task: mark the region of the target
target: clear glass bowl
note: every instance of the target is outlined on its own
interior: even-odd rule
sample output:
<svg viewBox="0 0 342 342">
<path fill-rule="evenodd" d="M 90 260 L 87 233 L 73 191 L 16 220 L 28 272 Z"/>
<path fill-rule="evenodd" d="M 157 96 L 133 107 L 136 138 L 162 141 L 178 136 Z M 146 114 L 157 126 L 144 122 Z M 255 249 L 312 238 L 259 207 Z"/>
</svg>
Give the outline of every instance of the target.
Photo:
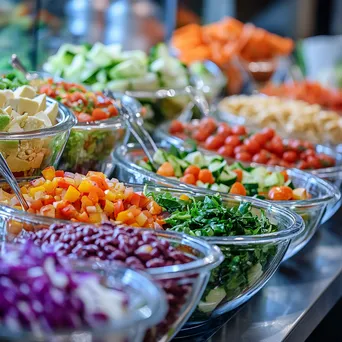
<svg viewBox="0 0 342 342">
<path fill-rule="evenodd" d="M 318 177 L 326 180 L 334 184 L 337 188 L 341 188 L 342 182 L 342 154 L 337 152 L 332 148 L 328 146 L 318 144 L 314 145 L 317 152 L 326 154 L 332 157 L 336 160 L 336 164 L 334 167 L 315 169 L 317 170 L 305 170 L 305 172 L 308 172 Z M 181 139 L 168 133 L 169 132 L 170 122 L 166 122 L 158 127 L 158 129 L 154 131 L 154 136 L 156 141 L 160 141 L 165 145 L 169 144 L 182 146 L 184 144 L 184 140 Z M 326 209 L 321 223 L 323 224 L 325 222 L 334 215 L 341 205 L 341 202 L 338 201 L 335 203 L 328 204 Z M 238 161 L 242 164 L 248 166 L 265 166 L 270 169 L 276 169 L 278 170 L 285 169 L 279 166 L 275 167 L 271 167 L 268 165 L 253 163 L 249 163 Z M 233 163 L 239 160 L 237 160 L 232 158 L 226 157 L 227 163 Z M 206 151 L 209 153 L 216 153 L 211 151 Z M 205 149 L 200 148 L 201 151 Z"/>
<path fill-rule="evenodd" d="M 0 149 L 14 175 L 18 177 L 26 177 L 40 175 L 42 170 L 48 166 L 57 166 L 72 128 L 77 122 L 76 118 L 68 108 L 63 105 L 58 103 L 57 125 L 51 127 L 38 130 L 14 133 L 0 132 Z M 47 97 L 47 106 L 57 102 L 53 99 Z"/>
<path fill-rule="evenodd" d="M 307 244 L 316 231 L 321 222 L 326 208 L 329 204 L 333 205 L 340 200 L 341 196 L 339 189 L 332 184 L 308 173 L 295 169 L 288 170 L 289 175 L 292 180 L 295 187 L 304 187 L 313 197 L 312 199 L 297 201 L 281 201 L 273 202 L 278 205 L 295 211 L 298 214 L 303 217 L 305 224 L 305 230 L 293 240 L 286 254 L 285 259 L 289 258 L 295 254 Z M 114 158 L 116 165 L 115 176 L 125 182 L 143 184 L 149 181 L 153 182 L 174 188 L 186 189 L 203 193 L 215 193 L 214 191 L 200 188 L 182 183 L 178 180 L 164 177 L 144 169 L 135 163 L 146 155 L 139 145 L 135 144 L 129 144 L 126 146 L 121 146 L 114 151 Z"/>
<path fill-rule="evenodd" d="M 164 231 L 155 231 L 159 238 L 165 240 L 182 251 L 186 251 L 187 255 L 192 257 L 195 260 L 186 264 L 148 269 L 147 271 L 156 282 L 164 289 L 168 296 L 169 304 L 169 310 L 164 321 L 157 326 L 151 329 L 147 334 L 145 341 L 170 341 L 177 333 L 189 318 L 196 307 L 201 297 L 209 279 L 210 271 L 221 263 L 223 259 L 221 252 L 216 246 L 212 246 L 200 239 L 177 233 Z M 28 213 L 6 206 L 0 206 L 0 231 L 6 235 L 8 241 L 10 241 L 14 234 L 25 234 L 24 230 L 35 231 L 46 228 L 55 223 L 61 223 L 68 224 L 70 222 Z M 138 188 L 142 191 L 142 186 Z"/>
<path fill-rule="evenodd" d="M 56 331 L 36 334 L 31 331 L 26 331 L 22 330 L 18 331 L 9 330 L 4 326 L 0 325 L 0 337 L 10 341 L 54 341 L 56 340 L 66 342 L 101 340 L 108 340 L 120 342 L 141 342 L 146 334 L 147 329 L 162 321 L 167 311 L 167 304 L 165 295 L 161 288 L 152 281 L 146 274 L 139 272 L 117 265 L 101 265 L 87 261 L 77 260 L 67 261 L 75 271 L 84 272 L 96 273 L 100 275 L 102 284 L 108 288 L 114 288 L 123 292 L 127 297 L 128 303 L 126 315 L 121 318 L 99 327 L 70 330 Z M 1 246 L 1 251 L 5 252 L 8 247 L 12 249 L 20 246 L 6 243 Z"/>
</svg>

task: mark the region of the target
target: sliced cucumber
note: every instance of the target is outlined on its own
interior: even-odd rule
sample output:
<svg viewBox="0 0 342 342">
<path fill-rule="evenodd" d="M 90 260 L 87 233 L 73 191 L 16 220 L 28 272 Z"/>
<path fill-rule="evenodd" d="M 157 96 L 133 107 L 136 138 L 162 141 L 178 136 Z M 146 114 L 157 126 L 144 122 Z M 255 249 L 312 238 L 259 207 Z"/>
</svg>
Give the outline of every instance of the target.
<svg viewBox="0 0 342 342">
<path fill-rule="evenodd" d="M 216 162 L 220 162 L 224 161 L 224 158 L 220 156 L 216 155 L 207 155 L 203 157 L 205 158 L 204 159 L 207 165 L 209 165 L 211 163 Z"/>
<path fill-rule="evenodd" d="M 271 174 L 266 176 L 264 182 L 264 186 L 267 187 L 280 186 L 284 184 L 284 178 L 279 177 L 279 175 L 283 177 L 282 175 L 276 172 L 274 172 Z M 282 183 L 281 181 L 282 179 Z"/>
<path fill-rule="evenodd" d="M 235 183 L 237 179 L 237 175 L 236 173 L 232 171 L 228 171 L 224 170 L 220 175 L 218 179 L 219 183 L 221 183 L 225 185 L 229 186 Z"/>
<path fill-rule="evenodd" d="M 230 187 L 224 184 L 217 184 L 215 183 L 211 185 L 210 189 L 214 191 L 216 191 L 224 193 L 228 193 L 230 189 Z"/>
<path fill-rule="evenodd" d="M 143 160 L 142 160 L 140 161 L 139 161 L 138 165 L 143 168 L 149 171 L 153 171 L 153 167 L 148 163 Z"/>
<path fill-rule="evenodd" d="M 295 189 L 295 188 L 294 184 L 293 184 L 291 179 L 289 179 L 283 184 L 286 186 L 290 187 L 291 189 Z"/>
<path fill-rule="evenodd" d="M 239 169 L 244 170 L 244 169 L 243 165 L 239 162 L 236 162 L 232 164 L 229 166 L 230 171 L 231 170 Z"/>
<path fill-rule="evenodd" d="M 209 183 L 203 183 L 203 182 L 198 180 L 196 183 L 196 187 L 197 186 L 201 188 L 209 189 L 210 185 Z"/>
<path fill-rule="evenodd" d="M 155 153 L 153 157 L 153 159 L 156 163 L 161 165 L 162 164 L 167 161 L 167 159 L 166 155 L 164 151 L 160 149 L 158 149 Z"/>
<path fill-rule="evenodd" d="M 225 160 L 221 162 L 217 161 L 213 162 L 212 161 L 209 165 L 208 169 L 211 171 L 215 178 L 219 177 L 222 172 L 223 172 L 224 168 L 227 164 Z"/>
<path fill-rule="evenodd" d="M 170 155 L 171 156 L 167 156 L 167 160 L 173 167 L 175 176 L 177 177 L 181 177 L 183 174 L 181 167 L 179 163 L 179 161 L 177 157 Z"/>
<path fill-rule="evenodd" d="M 213 311 L 221 302 L 226 296 L 226 292 L 225 292 L 224 288 L 220 287 L 210 291 L 206 297 L 204 302 L 202 301 L 201 300 L 197 308 L 201 311 L 205 313 L 209 313 Z"/>
<path fill-rule="evenodd" d="M 259 184 L 257 183 L 243 183 L 244 186 L 246 190 L 248 196 L 253 196 L 258 194 L 258 192 Z"/>
<path fill-rule="evenodd" d="M 195 165 L 199 167 L 201 167 L 205 165 L 205 161 L 202 153 L 198 151 L 197 151 L 190 153 L 183 159 L 191 165 Z"/>
</svg>

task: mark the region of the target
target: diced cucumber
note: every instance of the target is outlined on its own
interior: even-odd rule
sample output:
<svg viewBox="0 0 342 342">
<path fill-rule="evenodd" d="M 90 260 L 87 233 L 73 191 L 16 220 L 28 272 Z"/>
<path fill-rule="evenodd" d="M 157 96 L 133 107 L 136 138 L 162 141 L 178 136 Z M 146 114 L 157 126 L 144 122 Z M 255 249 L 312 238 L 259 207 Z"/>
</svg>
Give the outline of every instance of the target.
<svg viewBox="0 0 342 342">
<path fill-rule="evenodd" d="M 148 163 L 143 160 L 141 160 L 138 165 L 145 169 L 149 171 L 153 171 L 153 167 L 149 164 L 151 163 Z"/>
<path fill-rule="evenodd" d="M 130 59 L 132 60 L 127 60 L 120 63 L 116 65 L 109 71 L 109 75 L 111 79 L 120 79 L 135 78 L 139 78 L 144 76 L 146 72 L 146 66 L 134 59 Z"/>
<path fill-rule="evenodd" d="M 85 66 L 86 62 L 84 55 L 79 54 L 74 57 L 69 67 L 64 70 L 64 76 L 68 79 L 76 82 L 79 81 L 80 77 L 80 75 Z"/>
<path fill-rule="evenodd" d="M 243 184 L 248 183 L 255 183 L 255 178 L 251 175 L 252 174 L 248 172 L 243 170 L 242 173 L 242 182 Z"/>
<path fill-rule="evenodd" d="M 164 151 L 160 149 L 158 149 L 155 153 L 153 157 L 153 159 L 156 163 L 161 165 L 162 164 L 167 161 L 167 157 Z"/>
<path fill-rule="evenodd" d="M 221 162 L 216 162 L 216 161 L 209 164 L 208 169 L 211 171 L 215 178 L 220 176 L 220 175 L 223 171 L 224 168 L 227 164 L 225 160 Z"/>
<path fill-rule="evenodd" d="M 111 64 L 113 58 L 112 57 L 108 52 L 105 45 L 99 42 L 96 42 L 92 47 L 90 51 L 87 54 L 87 59 L 91 61 L 98 66 L 103 67 L 108 65 Z"/>
<path fill-rule="evenodd" d="M 202 153 L 198 151 L 197 151 L 190 153 L 183 159 L 191 165 L 195 165 L 199 167 L 201 167 L 205 165 L 205 161 Z"/>
<path fill-rule="evenodd" d="M 244 169 L 243 165 L 239 162 L 236 162 L 232 164 L 229 166 L 230 171 L 231 170 L 239 169 L 244 170 Z"/>
<path fill-rule="evenodd" d="M 202 301 L 201 300 L 197 308 L 201 311 L 205 313 L 209 313 L 213 311 L 221 302 L 226 296 L 226 293 L 224 289 L 225 288 L 219 287 L 218 288 L 211 290 L 206 297 L 204 302 Z"/>
<path fill-rule="evenodd" d="M 248 196 L 253 196 L 258 194 L 258 192 L 259 184 L 257 183 L 243 183 L 244 186 L 246 190 Z"/>
<path fill-rule="evenodd" d="M 143 90 L 145 91 L 158 89 L 159 82 L 157 77 L 156 74 L 152 73 L 147 73 L 144 77 L 131 79 L 129 81 L 129 89 L 132 90 Z"/>
<path fill-rule="evenodd" d="M 236 173 L 232 171 L 228 171 L 224 170 L 220 175 L 218 179 L 219 182 L 225 185 L 229 186 L 235 183 L 237 179 L 237 175 Z"/>
<path fill-rule="evenodd" d="M 294 184 L 293 184 L 291 179 L 289 179 L 283 184 L 286 186 L 290 187 L 291 189 L 295 189 L 295 188 Z"/>
<path fill-rule="evenodd" d="M 170 54 L 166 45 L 167 44 L 162 43 L 158 43 L 153 47 L 151 48 L 150 53 L 151 59 L 154 60 L 160 58 L 166 58 L 170 56 Z"/>
<path fill-rule="evenodd" d="M 201 188 L 209 189 L 210 185 L 209 183 L 203 183 L 203 182 L 198 180 L 196 183 L 196 187 L 197 186 Z"/>
<path fill-rule="evenodd" d="M 128 80 L 113 80 L 109 82 L 108 81 L 106 88 L 113 91 L 126 91 L 128 88 L 129 84 Z"/>
<path fill-rule="evenodd" d="M 173 167 L 175 176 L 177 177 L 181 177 L 183 175 L 179 161 L 177 157 L 170 155 L 171 156 L 167 156 L 167 160 Z"/>
<path fill-rule="evenodd" d="M 220 156 L 216 155 L 205 155 L 204 158 L 205 161 L 208 166 L 210 163 L 216 162 L 220 162 L 224 161 L 224 158 Z"/>
<path fill-rule="evenodd" d="M 274 172 L 269 175 L 266 176 L 264 182 L 264 186 L 267 187 L 280 186 L 284 184 L 284 176 L 277 172 Z"/>
<path fill-rule="evenodd" d="M 222 183 L 223 184 L 219 184 L 213 183 L 215 184 L 212 184 L 210 188 L 211 190 L 220 192 L 224 193 L 228 193 L 230 189 L 230 187 Z"/>
<path fill-rule="evenodd" d="M 264 167 L 257 167 L 251 171 L 250 174 L 257 180 L 261 180 L 263 182 L 265 177 L 267 176 L 268 172 L 268 170 Z"/>
</svg>

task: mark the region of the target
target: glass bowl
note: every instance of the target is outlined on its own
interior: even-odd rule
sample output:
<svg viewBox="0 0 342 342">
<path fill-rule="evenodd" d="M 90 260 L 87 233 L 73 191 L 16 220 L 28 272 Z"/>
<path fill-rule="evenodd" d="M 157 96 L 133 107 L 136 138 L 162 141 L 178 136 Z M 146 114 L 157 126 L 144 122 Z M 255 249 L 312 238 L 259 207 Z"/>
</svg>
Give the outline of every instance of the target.
<svg viewBox="0 0 342 342">
<path fill-rule="evenodd" d="M 308 173 L 295 169 L 289 169 L 288 173 L 295 187 L 304 187 L 313 197 L 312 199 L 297 201 L 276 201 L 277 205 L 293 210 L 303 218 L 305 222 L 305 230 L 293 240 L 286 254 L 285 259 L 289 258 L 295 254 L 305 246 L 314 234 L 321 223 L 323 215 L 327 206 L 330 205 L 334 206 L 341 198 L 341 194 L 338 188 L 332 184 Z M 200 188 L 182 183 L 176 179 L 167 178 L 146 170 L 136 164 L 136 162 L 145 156 L 144 152 L 138 144 L 129 144 L 126 146 L 121 146 L 114 151 L 114 158 L 116 165 L 115 176 L 125 182 L 143 184 L 148 181 L 153 182 L 174 188 L 181 188 L 203 193 L 215 193 L 214 191 Z M 333 214 L 330 210 L 329 215 Z"/>
<path fill-rule="evenodd" d="M 164 292 L 146 274 L 139 272 L 117 265 L 101 265 L 89 261 L 77 260 L 68 260 L 67 262 L 75 272 L 97 273 L 101 278 L 101 283 L 108 288 L 113 288 L 123 292 L 127 297 L 127 310 L 125 315 L 107 324 L 92 328 L 88 328 L 73 330 L 66 330 L 47 332 L 34 332 L 25 330 L 13 331 L 1 325 L 0 336 L 6 340 L 11 341 L 38 341 L 55 340 L 69 342 L 90 340 L 111 340 L 119 342 L 141 342 L 146 334 L 147 329 L 157 324 L 164 318 L 167 311 L 167 304 Z M 4 243 L 1 247 L 1 252 L 4 253 L 9 249 L 13 250 L 18 249 L 20 245 Z M 38 248 L 33 245 L 32 248 Z"/>
<path fill-rule="evenodd" d="M 182 234 L 165 231 L 155 231 L 159 239 L 165 240 L 182 251 L 186 250 L 187 255 L 192 257 L 195 260 L 186 264 L 155 268 L 148 269 L 146 270 L 155 281 L 164 289 L 168 296 L 169 304 L 169 310 L 164 321 L 152 329 L 148 333 L 148 341 L 170 341 L 177 333 L 188 319 L 197 305 L 208 282 L 211 269 L 219 265 L 222 261 L 223 257 L 219 249 L 215 246 L 211 246 L 205 241 Z M 35 231 L 46 228 L 55 223 L 69 224 L 70 222 L 28 213 L 6 206 L 1 206 L 0 209 L 0 228 L 6 236 L 9 242 L 14 234 L 19 232 L 25 236 L 25 230 L 31 231 Z"/>
<path fill-rule="evenodd" d="M 342 154 L 336 152 L 333 148 L 324 145 L 316 144 L 315 149 L 317 153 L 323 153 L 328 155 L 332 157 L 336 160 L 336 165 L 333 167 L 316 169 L 314 170 L 305 170 L 305 171 L 330 182 L 336 186 L 337 188 L 341 188 L 342 182 Z M 184 144 L 184 140 L 178 137 L 174 136 L 169 133 L 170 122 L 166 122 L 158 127 L 158 129 L 154 131 L 154 136 L 157 141 L 161 141 L 161 145 L 166 145 L 171 144 L 177 146 L 181 146 Z M 336 203 L 329 203 L 326 209 L 321 223 L 324 223 L 330 218 L 334 215 L 341 205 L 341 203 L 337 201 Z M 246 166 L 264 166 L 270 169 L 275 169 L 279 170 L 284 169 L 282 166 L 271 167 L 268 165 L 263 164 L 242 162 L 237 160 L 233 158 L 225 157 L 228 163 L 238 162 Z M 199 148 L 202 152 L 203 150 L 209 153 L 217 153 L 215 152 L 206 150 L 202 148 Z"/>
<path fill-rule="evenodd" d="M 57 125 L 51 127 L 38 130 L 14 133 L 0 132 L 0 149 L 14 175 L 18 177 L 26 177 L 40 175 L 41 171 L 48 166 L 54 166 L 56 167 L 63 152 L 72 127 L 77 123 L 76 118 L 68 108 L 53 99 L 47 97 L 47 105 L 58 103 Z"/>
</svg>

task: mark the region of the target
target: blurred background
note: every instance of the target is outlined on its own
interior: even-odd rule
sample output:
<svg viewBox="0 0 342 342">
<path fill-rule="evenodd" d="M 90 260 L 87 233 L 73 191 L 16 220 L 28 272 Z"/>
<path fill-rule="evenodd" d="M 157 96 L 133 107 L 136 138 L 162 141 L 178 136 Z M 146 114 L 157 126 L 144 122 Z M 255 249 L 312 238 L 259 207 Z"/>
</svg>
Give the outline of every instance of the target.
<svg viewBox="0 0 342 342">
<path fill-rule="evenodd" d="M 5 70 L 8 66 L 8 58 L 14 51 L 22 58 L 27 66 L 33 69 L 39 68 L 48 55 L 55 52 L 62 43 L 92 43 L 96 41 L 101 41 L 107 44 L 112 43 L 122 43 L 125 49 L 140 49 L 147 50 L 156 43 L 170 38 L 174 28 L 183 26 L 190 23 L 198 23 L 205 24 L 214 22 L 221 19 L 225 16 L 232 16 L 244 22 L 251 22 L 258 26 L 280 35 L 298 39 L 319 35 L 337 35 L 342 34 L 342 0 L 185 0 L 179 1 L 171 0 L 35 0 L 0 0 L 0 46 L 1 52 L 0 69 Z"/>
</svg>

